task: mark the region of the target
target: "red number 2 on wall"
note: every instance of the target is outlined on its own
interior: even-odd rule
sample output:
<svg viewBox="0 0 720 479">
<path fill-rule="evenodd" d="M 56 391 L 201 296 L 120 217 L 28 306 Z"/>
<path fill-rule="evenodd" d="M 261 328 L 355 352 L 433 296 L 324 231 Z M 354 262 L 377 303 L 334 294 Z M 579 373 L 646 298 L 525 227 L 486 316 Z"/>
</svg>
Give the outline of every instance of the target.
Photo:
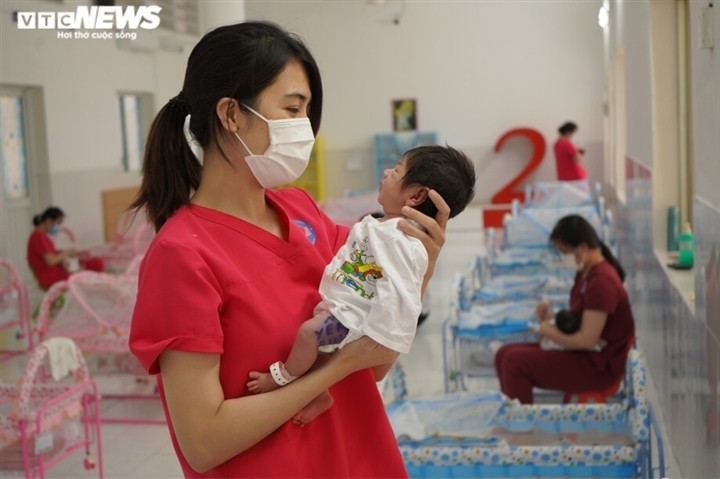
<svg viewBox="0 0 720 479">
<path fill-rule="evenodd" d="M 515 198 L 523 202 L 525 199 L 524 191 L 515 191 L 516 188 L 535 170 L 539 167 L 544 157 L 546 149 L 546 143 L 544 138 L 540 132 L 531 128 L 517 128 L 508 131 L 499 138 L 495 146 L 495 151 L 499 152 L 508 139 L 515 136 L 521 136 L 527 138 L 531 143 L 533 149 L 530 161 L 522 171 L 512 179 L 491 198 L 491 204 L 510 204 Z M 501 227 L 504 215 L 510 211 L 510 207 L 499 209 L 487 209 L 483 211 L 484 227 Z"/>
</svg>

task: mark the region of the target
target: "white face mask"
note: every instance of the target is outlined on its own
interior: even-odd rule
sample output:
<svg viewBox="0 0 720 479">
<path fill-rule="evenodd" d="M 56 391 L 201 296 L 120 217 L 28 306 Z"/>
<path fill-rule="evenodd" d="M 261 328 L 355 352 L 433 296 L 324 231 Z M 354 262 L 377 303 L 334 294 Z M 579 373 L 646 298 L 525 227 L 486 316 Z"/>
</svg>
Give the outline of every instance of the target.
<svg viewBox="0 0 720 479">
<path fill-rule="evenodd" d="M 575 257 L 575 253 L 567 253 L 561 255 L 561 263 L 562 267 L 568 269 L 576 271 L 581 271 L 585 268 L 583 262 L 579 263 L 581 264 L 576 263 Z"/>
<path fill-rule="evenodd" d="M 305 118 L 269 120 L 245 105 L 244 106 L 249 110 L 268 124 L 270 145 L 263 155 L 254 155 L 236 132 L 234 134 L 250 154 L 245 159 L 254 176 L 263 187 L 270 188 L 293 182 L 304 172 L 308 164 L 315 139 L 309 119 Z"/>
</svg>

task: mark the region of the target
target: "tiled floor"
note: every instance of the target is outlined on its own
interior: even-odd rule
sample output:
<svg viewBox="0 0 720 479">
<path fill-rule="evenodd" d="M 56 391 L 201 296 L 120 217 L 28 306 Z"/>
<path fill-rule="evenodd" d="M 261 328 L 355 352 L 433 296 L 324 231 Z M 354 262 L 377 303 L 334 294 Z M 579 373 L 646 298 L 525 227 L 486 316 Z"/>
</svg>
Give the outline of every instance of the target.
<svg viewBox="0 0 720 479">
<path fill-rule="evenodd" d="M 478 226 L 481 222 L 479 209 L 473 207 L 451 221 L 448 230 L 447 241 L 429 289 L 430 317 L 420 328 L 411 352 L 399 359 L 405 369 L 409 395 L 413 397 L 430 396 L 444 393 L 442 333 L 442 322 L 447 316 L 452 280 L 456 275 L 467 273 L 471 257 L 481 249 L 482 239 Z M 132 478 L 178 478 L 182 476 L 165 426 L 152 425 L 102 424 L 105 478 L 109 479 Z M 104 416 L 120 417 L 125 416 L 162 418 L 162 412 L 158 401 L 138 400 L 126 400 L 122 402 L 110 401 L 103 405 L 102 412 Z M 52 468 L 47 477 L 53 479 L 80 479 L 98 477 L 93 471 L 86 471 L 83 466 L 83 454 L 79 452 Z M 669 467 L 667 477 L 679 477 L 671 454 L 666 449 L 666 458 Z M 20 477 L 20 474 L 0 470 L 1 477 Z M 482 387 L 497 388 L 495 380 L 488 380 Z"/>
</svg>

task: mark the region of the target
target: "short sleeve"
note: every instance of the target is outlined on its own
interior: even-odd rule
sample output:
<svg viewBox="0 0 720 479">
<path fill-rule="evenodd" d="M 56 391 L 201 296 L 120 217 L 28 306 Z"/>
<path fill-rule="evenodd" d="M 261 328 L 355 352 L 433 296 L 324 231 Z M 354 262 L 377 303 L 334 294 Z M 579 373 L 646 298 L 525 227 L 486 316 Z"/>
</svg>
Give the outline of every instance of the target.
<svg viewBox="0 0 720 479">
<path fill-rule="evenodd" d="M 595 276 L 588 281 L 584 295 L 584 309 L 602 311 L 612 314 L 616 311 L 621 298 L 618 289 L 619 285 L 606 273 L 602 273 Z"/>
<path fill-rule="evenodd" d="M 206 263 L 197 252 L 183 246 L 160 240 L 148 252 L 141 266 L 138 293 L 131 326 L 130 348 L 151 375 L 159 372 L 158 358 L 165 349 L 170 349 L 193 352 L 222 354 L 223 350 L 223 334 L 220 319 L 221 300 L 222 295 L 220 286 Z"/>
<path fill-rule="evenodd" d="M 38 234 L 31 237 L 31 249 L 41 256 L 45 255 L 47 253 L 54 253 L 55 249 L 54 245 L 48 236 L 44 234 Z"/>
</svg>

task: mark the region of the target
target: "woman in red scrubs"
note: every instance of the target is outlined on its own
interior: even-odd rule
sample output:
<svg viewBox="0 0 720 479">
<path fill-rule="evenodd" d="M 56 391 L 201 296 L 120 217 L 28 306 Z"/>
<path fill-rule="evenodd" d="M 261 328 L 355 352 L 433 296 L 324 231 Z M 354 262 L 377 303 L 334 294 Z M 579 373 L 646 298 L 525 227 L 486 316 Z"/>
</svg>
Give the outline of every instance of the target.
<svg viewBox="0 0 720 479">
<path fill-rule="evenodd" d="M 556 160 L 557 177 L 559 181 L 574 181 L 587 179 L 587 173 L 582 163 L 584 156 L 584 150 L 576 147 L 571 138 L 576 132 L 578 128 L 576 124 L 572 122 L 567 122 L 560 126 L 558 130 L 559 136 L 554 145 L 554 152 Z"/>
<path fill-rule="evenodd" d="M 70 259 L 77 258 L 79 268 L 102 272 L 104 268 L 104 263 L 101 258 L 90 257 L 74 248 L 69 248 L 62 250 L 57 250 L 49 235 L 58 233 L 65 217 L 64 212 L 59 208 L 50 206 L 41 214 L 37 215 L 32 219 L 35 227 L 28 240 L 27 249 L 27 259 L 41 288 L 46 290 L 59 281 L 66 280 L 71 274 L 67 265 Z"/>
<path fill-rule="evenodd" d="M 533 388 L 564 391 L 593 391 L 608 388 L 624 373 L 627 356 L 627 345 L 634 336 L 634 321 L 627 293 L 623 285 L 624 270 L 606 245 L 601 242 L 591 224 L 580 215 L 570 215 L 559 220 L 549 238 L 564 256 L 564 261 L 577 272 L 570 294 L 569 308 L 581 316 L 580 330 L 570 334 L 563 333 L 548 321 L 552 316 L 547 303 L 539 304 L 540 334 L 563 346 L 565 350 L 543 350 L 538 343 L 513 343 L 502 346 L 496 353 L 495 365 L 502 392 L 526 404 L 533 403 Z M 603 348 L 599 351 L 593 350 L 598 344 Z"/>
<path fill-rule="evenodd" d="M 182 91 L 160 110 L 149 133 L 145 155 L 143 183 L 134 207 L 144 208 L 158 231 L 141 264 L 138 295 L 130 335 L 130 348 L 152 375 L 156 373 L 173 443 L 186 477 L 406 477 L 406 471 L 376 385 L 398 355 L 367 338 L 352 343 L 288 386 L 262 394 L 251 394 L 246 387 L 248 372 L 268 369 L 270 364 L 289 353 L 298 327 L 310 316 L 319 299 L 318 287 L 322 272 L 347 237 L 347 228 L 332 223 L 307 193 L 299 189 L 274 189 L 295 179 L 305 170 L 322 115 L 322 84 L 315 60 L 302 42 L 273 23 L 247 22 L 217 28 L 204 36 L 190 54 Z M 436 192 L 429 193 L 439 212 L 435 220 L 413 209 L 405 214 L 425 228 L 425 233 L 405 220 L 399 228 L 424 242 L 430 259 L 423 289 L 432 273 L 442 244 L 449 208 Z M 301 428 L 290 419 L 328 388 L 335 400 L 332 408 Z"/>
</svg>

